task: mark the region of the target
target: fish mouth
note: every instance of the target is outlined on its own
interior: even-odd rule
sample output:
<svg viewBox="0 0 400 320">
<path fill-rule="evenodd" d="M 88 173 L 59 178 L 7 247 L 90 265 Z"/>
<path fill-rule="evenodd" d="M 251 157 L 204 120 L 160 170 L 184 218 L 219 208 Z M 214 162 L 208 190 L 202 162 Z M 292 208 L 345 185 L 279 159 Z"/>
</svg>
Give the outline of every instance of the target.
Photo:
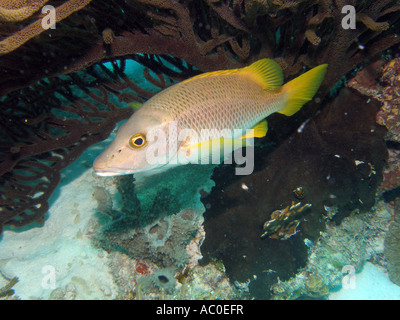
<svg viewBox="0 0 400 320">
<path fill-rule="evenodd" d="M 145 174 L 151 172 L 157 173 L 168 167 L 166 164 L 161 166 L 151 167 L 143 169 L 135 169 L 113 168 L 99 168 L 93 167 L 94 170 L 96 175 L 101 176 L 107 177 L 112 176 L 117 176 L 133 174 Z"/>
<path fill-rule="evenodd" d="M 101 176 L 115 176 L 126 175 L 136 173 L 136 171 L 135 170 L 131 170 L 113 169 L 94 169 L 96 175 Z"/>
<path fill-rule="evenodd" d="M 93 167 L 95 174 L 99 176 L 115 176 L 132 174 L 138 171 L 136 170 L 126 168 L 112 167 L 102 164 L 96 159 L 94 162 Z"/>
<path fill-rule="evenodd" d="M 133 169 L 115 166 L 111 166 L 103 159 L 99 155 L 95 160 L 93 164 L 93 168 L 96 175 L 101 176 L 115 176 L 131 174 L 135 173 L 138 170 L 133 170 Z"/>
</svg>

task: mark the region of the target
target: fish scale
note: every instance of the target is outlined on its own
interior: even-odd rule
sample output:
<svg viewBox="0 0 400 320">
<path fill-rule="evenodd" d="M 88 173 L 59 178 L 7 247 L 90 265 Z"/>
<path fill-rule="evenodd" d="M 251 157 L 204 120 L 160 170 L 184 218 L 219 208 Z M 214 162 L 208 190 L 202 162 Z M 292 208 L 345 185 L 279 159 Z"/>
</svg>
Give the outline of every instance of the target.
<svg viewBox="0 0 400 320">
<path fill-rule="evenodd" d="M 236 74 L 224 74 L 211 78 L 203 77 L 179 84 L 167 89 L 148 101 L 148 105 L 145 106 L 151 109 L 159 109 L 166 110 L 178 124 L 179 128 L 190 128 L 200 133 L 200 129 L 250 129 L 259 121 L 280 108 L 279 101 L 283 98 L 277 93 L 267 96 L 257 83 L 248 80 Z M 240 100 L 240 104 L 236 103 Z"/>
</svg>

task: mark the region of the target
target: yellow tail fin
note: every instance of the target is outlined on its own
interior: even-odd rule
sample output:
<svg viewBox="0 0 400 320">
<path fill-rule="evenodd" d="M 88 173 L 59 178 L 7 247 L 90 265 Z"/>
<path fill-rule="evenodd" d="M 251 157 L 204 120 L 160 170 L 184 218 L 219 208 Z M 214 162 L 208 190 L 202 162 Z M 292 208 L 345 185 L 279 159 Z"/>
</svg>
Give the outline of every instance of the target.
<svg viewBox="0 0 400 320">
<path fill-rule="evenodd" d="M 323 79 L 325 75 L 328 65 L 324 64 L 318 66 L 314 68 L 302 75 L 292 80 L 286 84 L 282 88 L 282 93 L 287 94 L 288 98 L 287 103 L 283 109 L 277 112 L 285 115 L 290 116 L 299 111 L 302 106 L 307 102 L 311 100 L 318 90 Z"/>
</svg>

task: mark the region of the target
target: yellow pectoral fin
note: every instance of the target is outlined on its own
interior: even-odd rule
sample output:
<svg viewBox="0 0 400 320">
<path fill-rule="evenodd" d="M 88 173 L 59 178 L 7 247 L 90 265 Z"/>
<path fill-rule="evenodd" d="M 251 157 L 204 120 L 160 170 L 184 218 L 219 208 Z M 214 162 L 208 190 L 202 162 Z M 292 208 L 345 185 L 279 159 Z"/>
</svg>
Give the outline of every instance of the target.
<svg viewBox="0 0 400 320">
<path fill-rule="evenodd" d="M 143 104 L 142 102 L 134 101 L 131 102 L 129 102 L 128 105 L 131 106 L 136 112 Z"/>
<path fill-rule="evenodd" d="M 259 138 L 264 137 L 267 133 L 268 129 L 268 125 L 266 120 L 264 119 L 255 125 L 250 132 L 242 136 L 241 139 L 245 139 L 254 138 L 254 137 Z"/>
<path fill-rule="evenodd" d="M 195 164 L 199 163 L 204 164 L 217 164 L 221 163 L 223 159 L 225 159 L 230 156 L 233 151 L 241 147 L 245 147 L 248 143 L 245 139 L 240 138 L 236 139 L 228 138 L 215 138 L 185 147 L 186 158 L 189 163 Z"/>
<path fill-rule="evenodd" d="M 242 147 L 253 146 L 253 141 L 247 139 L 256 138 L 260 138 L 266 135 L 268 128 L 267 121 L 264 119 L 254 126 L 250 132 L 236 139 L 223 137 L 211 139 L 187 146 L 183 147 L 182 151 L 185 155 L 186 161 L 190 163 L 211 163 L 216 164 L 221 162 L 221 159 L 226 159 L 235 150 Z"/>
</svg>

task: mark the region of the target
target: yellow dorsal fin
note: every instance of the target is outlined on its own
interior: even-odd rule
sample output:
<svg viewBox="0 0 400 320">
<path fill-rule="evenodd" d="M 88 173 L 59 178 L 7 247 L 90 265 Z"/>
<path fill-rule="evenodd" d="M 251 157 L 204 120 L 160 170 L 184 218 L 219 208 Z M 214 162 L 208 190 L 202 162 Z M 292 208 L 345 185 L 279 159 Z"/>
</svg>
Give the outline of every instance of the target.
<svg viewBox="0 0 400 320">
<path fill-rule="evenodd" d="M 243 68 L 239 70 L 240 73 L 247 76 L 250 79 L 256 82 L 265 90 L 274 91 L 278 89 L 282 86 L 284 79 L 282 68 L 274 60 L 270 59 L 261 59 L 247 67 Z"/>
<path fill-rule="evenodd" d="M 131 106 L 136 112 L 143 104 L 142 102 L 134 101 L 131 102 L 129 102 L 128 105 Z"/>
<path fill-rule="evenodd" d="M 284 79 L 283 71 L 279 65 L 274 60 L 265 58 L 257 61 L 249 66 L 239 69 L 234 69 L 214 71 L 201 74 L 186 80 L 180 83 L 185 83 L 202 78 L 209 77 L 238 73 L 257 83 L 265 90 L 275 91 L 281 87 L 283 83 Z"/>
<path fill-rule="evenodd" d="M 284 108 L 278 112 L 285 115 L 290 116 L 297 112 L 304 104 L 312 99 L 318 90 L 320 85 L 323 80 L 327 70 L 328 64 L 324 64 L 316 67 L 305 73 L 285 84 L 282 88 L 282 92 L 287 95 L 287 102 Z"/>
<path fill-rule="evenodd" d="M 266 120 L 265 119 L 261 121 L 254 126 L 253 129 L 252 133 L 246 134 L 241 137 L 241 139 L 246 139 L 256 137 L 256 138 L 260 138 L 265 136 L 268 130 L 268 125 Z"/>
<path fill-rule="evenodd" d="M 217 76 L 225 74 L 229 74 L 236 73 L 236 72 L 241 69 L 231 69 L 227 70 L 221 70 L 208 72 L 200 74 L 191 78 L 185 80 L 180 83 L 185 83 L 202 78 L 208 77 Z"/>
</svg>

